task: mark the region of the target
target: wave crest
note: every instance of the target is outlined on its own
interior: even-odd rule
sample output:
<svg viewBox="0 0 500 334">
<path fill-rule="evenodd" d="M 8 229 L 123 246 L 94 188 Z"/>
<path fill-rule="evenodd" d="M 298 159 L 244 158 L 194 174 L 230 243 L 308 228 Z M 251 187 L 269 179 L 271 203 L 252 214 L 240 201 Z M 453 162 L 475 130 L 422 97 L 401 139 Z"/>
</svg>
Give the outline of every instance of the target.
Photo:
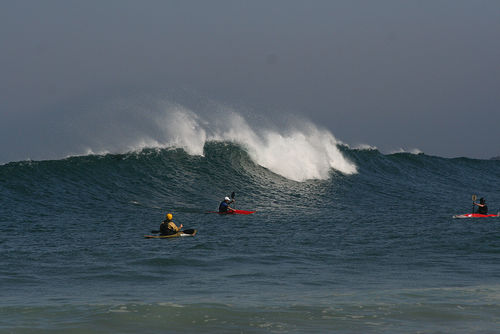
<svg viewBox="0 0 500 334">
<path fill-rule="evenodd" d="M 170 145 L 185 149 L 189 154 L 202 155 L 204 144 L 208 141 L 228 141 L 236 143 L 245 148 L 254 162 L 280 175 L 292 180 L 299 181 L 310 179 L 325 179 L 329 177 L 330 170 L 334 169 L 346 174 L 352 174 L 357 172 L 356 165 L 344 157 L 337 147 L 338 142 L 330 132 L 319 129 L 311 123 L 302 124 L 301 129 L 296 128 L 283 131 L 252 127 L 242 116 L 234 112 L 227 112 L 222 116 L 223 122 L 218 121 L 214 122 L 203 120 L 196 114 L 186 109 L 177 109 L 166 113 L 165 118 L 169 118 L 168 127 L 173 127 L 175 130 L 169 130 L 170 137 L 167 141 Z"/>
<path fill-rule="evenodd" d="M 210 141 L 233 142 L 244 148 L 254 162 L 286 178 L 297 181 L 312 179 L 327 179 L 333 169 L 345 174 L 352 174 L 358 172 L 355 164 L 343 156 L 337 145 L 341 144 L 329 131 L 319 128 L 312 123 L 299 120 L 292 126 L 278 128 L 266 120 L 262 120 L 250 122 L 240 114 L 223 106 L 215 104 L 198 108 L 196 112 L 182 105 L 159 99 L 141 99 L 117 100 L 98 108 L 89 108 L 82 112 L 77 111 L 66 114 L 50 125 L 56 124 L 55 128 L 50 130 L 52 146 L 32 149 L 27 155 L 38 160 L 97 154 L 120 154 L 140 151 L 147 148 L 181 148 L 191 155 L 203 156 L 205 144 Z"/>
</svg>

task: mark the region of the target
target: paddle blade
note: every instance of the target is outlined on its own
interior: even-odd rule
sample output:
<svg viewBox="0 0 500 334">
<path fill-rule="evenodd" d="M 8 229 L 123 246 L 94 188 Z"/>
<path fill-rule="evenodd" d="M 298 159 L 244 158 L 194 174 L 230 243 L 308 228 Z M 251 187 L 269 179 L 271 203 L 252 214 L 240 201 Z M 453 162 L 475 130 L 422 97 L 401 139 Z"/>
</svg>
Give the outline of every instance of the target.
<svg viewBox="0 0 500 334">
<path fill-rule="evenodd" d="M 472 201 L 475 202 L 477 198 L 478 197 L 474 194 L 473 196 L 472 194 Z"/>
<path fill-rule="evenodd" d="M 234 199 L 235 197 L 235 192 L 232 192 L 231 194 L 231 198 Z"/>
</svg>

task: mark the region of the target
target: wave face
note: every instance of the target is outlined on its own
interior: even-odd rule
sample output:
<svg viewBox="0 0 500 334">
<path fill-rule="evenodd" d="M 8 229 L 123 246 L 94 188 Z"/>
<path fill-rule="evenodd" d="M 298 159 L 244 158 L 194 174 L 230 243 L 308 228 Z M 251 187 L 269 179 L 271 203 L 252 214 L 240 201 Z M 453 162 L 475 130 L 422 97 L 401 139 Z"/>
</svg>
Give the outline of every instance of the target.
<svg viewBox="0 0 500 334">
<path fill-rule="evenodd" d="M 358 211 L 361 203 L 371 203 L 366 207 L 378 211 L 388 205 L 395 208 L 412 207 L 415 214 L 420 210 L 438 211 L 449 215 L 469 208 L 470 196 L 476 194 L 499 206 L 500 198 L 495 185 L 500 183 L 500 162 L 495 160 L 451 159 L 428 156 L 424 154 L 398 153 L 385 155 L 373 148 L 361 149 L 351 149 L 344 145 L 335 146 L 335 150 L 329 147 L 334 142 L 328 142 L 319 149 L 321 158 L 305 158 L 300 161 L 322 161 L 316 165 L 296 166 L 294 161 L 279 159 L 267 147 L 262 150 L 253 149 L 253 145 L 236 143 L 232 141 L 206 141 L 201 150 L 193 155 L 194 148 L 167 148 L 145 149 L 130 153 L 77 156 L 59 160 L 14 162 L 0 166 L 0 176 L 3 198 L 15 208 L 20 207 L 15 203 L 30 202 L 29 211 L 39 203 L 39 210 L 49 213 L 56 208 L 77 207 L 86 203 L 88 210 L 94 206 L 129 203 L 144 203 L 153 208 L 165 207 L 161 203 L 169 203 L 170 207 L 183 207 L 186 200 L 213 209 L 219 199 L 227 195 L 228 190 L 246 193 L 251 204 L 260 208 L 268 205 L 266 198 L 294 209 L 322 202 L 326 207 L 348 205 L 350 200 Z M 328 151 L 342 161 L 336 170 L 325 161 Z M 322 137 L 333 140 L 328 134 L 317 132 L 317 137 L 296 139 L 302 141 L 312 143 Z M 294 154 L 284 149 L 278 149 L 276 155 L 280 157 Z M 378 206 L 369 201 L 384 201 L 389 204 Z M 490 206 L 491 211 L 498 208 Z"/>
<path fill-rule="evenodd" d="M 179 148 L 145 149 L 131 153 L 76 156 L 58 160 L 13 162 L 0 167 L 0 175 L 3 197 L 15 207 L 15 202 L 30 201 L 29 212 L 40 203 L 38 209 L 48 214 L 59 207 L 64 211 L 67 207 L 77 208 L 83 204 L 90 211 L 94 206 L 111 205 L 119 206 L 125 203 L 140 203 L 152 208 L 164 207 L 163 203 L 167 202 L 174 207 L 183 207 L 187 201 L 209 209 L 214 209 L 220 197 L 228 196 L 228 189 L 254 196 L 262 197 L 272 194 L 279 196 L 284 187 L 288 187 L 301 189 L 301 183 L 309 184 L 315 180 L 299 182 L 283 176 L 255 162 L 256 159 L 251 157 L 249 150 L 233 142 L 208 141 L 199 154 L 189 154 L 186 150 Z M 326 169 L 325 177 L 341 178 L 345 174 L 333 169 Z M 302 168 L 290 167 L 289 172 L 303 172 Z M 285 169 L 287 163 L 281 162 Z"/>
</svg>

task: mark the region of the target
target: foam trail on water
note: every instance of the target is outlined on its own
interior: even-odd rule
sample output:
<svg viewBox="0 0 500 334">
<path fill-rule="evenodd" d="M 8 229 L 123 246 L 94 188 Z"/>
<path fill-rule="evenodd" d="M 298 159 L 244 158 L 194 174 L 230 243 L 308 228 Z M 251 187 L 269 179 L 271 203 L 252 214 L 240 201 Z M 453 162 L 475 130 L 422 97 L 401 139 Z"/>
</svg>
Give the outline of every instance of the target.
<svg viewBox="0 0 500 334">
<path fill-rule="evenodd" d="M 370 151 L 374 151 L 379 149 L 375 146 L 370 145 L 366 144 L 360 144 L 354 147 L 355 150 Z"/>
<path fill-rule="evenodd" d="M 389 153 L 390 154 L 405 153 L 409 153 L 415 155 L 423 154 L 423 153 L 420 149 L 416 148 L 408 150 L 403 148 L 398 149 L 400 150 L 394 150 Z"/>
</svg>

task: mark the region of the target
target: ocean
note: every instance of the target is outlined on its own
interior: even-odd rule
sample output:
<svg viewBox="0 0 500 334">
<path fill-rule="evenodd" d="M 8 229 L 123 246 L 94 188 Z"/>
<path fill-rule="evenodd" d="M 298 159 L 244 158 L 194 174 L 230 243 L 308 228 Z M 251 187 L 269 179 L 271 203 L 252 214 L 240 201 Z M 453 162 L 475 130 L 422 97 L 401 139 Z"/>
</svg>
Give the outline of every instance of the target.
<svg viewBox="0 0 500 334">
<path fill-rule="evenodd" d="M 11 161 L 0 165 L 0 333 L 498 333 L 500 326 L 500 218 L 455 219 L 451 216 L 472 211 L 472 194 L 486 198 L 490 213 L 500 212 L 500 161 L 436 157 L 417 152 L 383 153 L 372 147 L 353 148 L 334 140 L 326 131 L 308 131 L 287 135 L 269 131 L 263 141 L 228 140 L 228 136 L 197 141 L 195 150 L 188 139 L 171 145 L 146 147 L 120 152 L 93 152 L 48 160 Z M 166 213 L 172 213 L 175 223 L 199 230 L 195 237 L 147 240 L 143 236 L 158 228 Z M 221 215 L 208 213 L 234 191 L 236 209 L 257 210 L 253 215 Z"/>
</svg>

